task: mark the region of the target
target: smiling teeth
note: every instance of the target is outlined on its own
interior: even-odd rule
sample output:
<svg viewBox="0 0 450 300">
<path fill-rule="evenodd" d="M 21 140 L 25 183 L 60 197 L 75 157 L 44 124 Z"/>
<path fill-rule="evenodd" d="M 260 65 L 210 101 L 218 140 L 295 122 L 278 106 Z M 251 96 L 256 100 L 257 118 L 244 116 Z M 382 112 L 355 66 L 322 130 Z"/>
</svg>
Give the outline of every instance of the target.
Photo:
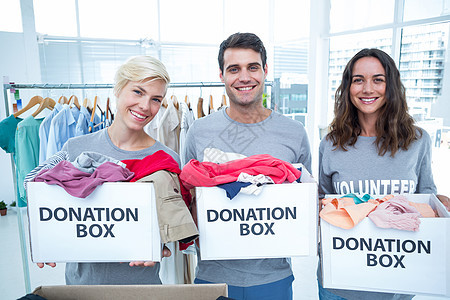
<svg viewBox="0 0 450 300">
<path fill-rule="evenodd" d="M 141 115 L 133 111 L 130 111 L 132 115 L 136 116 L 137 118 L 144 119 L 147 117 L 142 115 Z"/>
<path fill-rule="evenodd" d="M 368 99 L 360 99 L 364 102 L 371 102 L 377 99 L 378 98 L 372 98 Z"/>
<path fill-rule="evenodd" d="M 245 87 L 241 88 L 238 88 L 238 90 L 243 91 L 251 90 L 253 87 Z"/>
</svg>

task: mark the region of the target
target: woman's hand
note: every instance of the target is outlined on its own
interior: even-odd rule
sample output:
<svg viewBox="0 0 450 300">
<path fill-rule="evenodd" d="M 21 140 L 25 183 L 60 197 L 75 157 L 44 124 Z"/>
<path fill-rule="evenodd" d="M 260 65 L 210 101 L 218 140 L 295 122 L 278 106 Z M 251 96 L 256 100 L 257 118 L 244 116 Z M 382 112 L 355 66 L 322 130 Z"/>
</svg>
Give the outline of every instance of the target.
<svg viewBox="0 0 450 300">
<path fill-rule="evenodd" d="M 150 261 L 134 261 L 129 263 L 129 266 L 133 267 L 134 266 L 148 267 L 152 267 L 155 266 L 156 262 Z M 171 256 L 171 252 L 170 249 L 165 246 L 164 247 L 162 253 L 162 257 L 169 257 Z"/>
<path fill-rule="evenodd" d="M 56 263 L 45 263 L 45 264 L 43 263 L 37 263 L 37 266 L 40 268 L 42 268 L 46 265 L 47 265 L 53 268 L 56 267 Z"/>
<path fill-rule="evenodd" d="M 446 208 L 449 212 L 450 210 L 450 198 L 444 195 L 437 195 L 437 197 Z"/>
</svg>

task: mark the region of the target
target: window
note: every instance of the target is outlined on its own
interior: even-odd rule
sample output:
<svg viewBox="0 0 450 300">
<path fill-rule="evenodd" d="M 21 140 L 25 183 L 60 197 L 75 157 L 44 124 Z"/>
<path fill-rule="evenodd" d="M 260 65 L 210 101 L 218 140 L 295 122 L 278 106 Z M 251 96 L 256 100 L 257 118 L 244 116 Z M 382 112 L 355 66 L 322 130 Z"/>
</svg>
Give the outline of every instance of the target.
<svg viewBox="0 0 450 300">
<path fill-rule="evenodd" d="M 355 30 L 374 26 L 384 24 L 392 23 L 394 20 L 394 7 L 395 1 L 387 0 L 369 0 L 365 1 L 353 0 L 331 0 L 330 25 L 330 33 L 338 32 L 350 30 Z"/>
<path fill-rule="evenodd" d="M 450 15 L 450 0 L 426 0 L 426 9 L 424 9 L 424 0 L 404 0 L 404 21 L 408 21 L 429 18 L 447 15 Z"/>
<path fill-rule="evenodd" d="M 158 40 L 158 17 L 157 4 L 156 0 L 148 0 L 144 1 L 138 0 L 114 1 L 106 0 L 98 0 L 94 1 L 84 0 L 78 0 L 79 6 L 80 28 L 80 36 L 85 37 L 100 38 L 123 39 L 131 40 L 136 39 L 146 39 Z"/>
<path fill-rule="evenodd" d="M 224 32 L 223 38 L 225 38 L 231 34 L 237 32 L 252 32 L 259 36 L 265 44 L 266 47 L 270 45 L 271 41 L 270 26 L 271 23 L 270 18 L 270 13 L 271 9 L 269 6 L 270 0 L 249 0 L 245 1 L 239 0 L 223 0 L 223 12 L 225 17 L 223 30 Z"/>
<path fill-rule="evenodd" d="M 57 1 L 47 0 L 34 0 L 34 7 L 36 30 L 38 33 L 58 36 L 77 36 L 77 26 L 75 4 L 75 0 L 61 0 Z"/>
<path fill-rule="evenodd" d="M 377 48 L 382 50 L 389 54 L 391 53 L 392 37 L 392 30 L 382 30 L 380 31 L 373 31 L 369 34 L 365 32 L 356 34 L 332 37 L 330 40 L 329 67 L 328 80 L 328 119 L 331 120 L 333 115 L 334 97 L 336 91 L 341 82 L 342 74 L 347 63 L 357 52 L 364 48 Z"/>
<path fill-rule="evenodd" d="M 223 38 L 223 8 L 222 1 L 197 0 L 194 2 L 182 0 L 165 0 L 160 2 L 161 41 L 165 42 L 188 43 L 198 43 L 211 44 L 220 43 Z"/>
<path fill-rule="evenodd" d="M 0 31 L 13 32 L 23 32 L 22 26 L 22 22 L 20 6 L 20 0 L 10 0 L 8 1 L 0 1 Z"/>
</svg>

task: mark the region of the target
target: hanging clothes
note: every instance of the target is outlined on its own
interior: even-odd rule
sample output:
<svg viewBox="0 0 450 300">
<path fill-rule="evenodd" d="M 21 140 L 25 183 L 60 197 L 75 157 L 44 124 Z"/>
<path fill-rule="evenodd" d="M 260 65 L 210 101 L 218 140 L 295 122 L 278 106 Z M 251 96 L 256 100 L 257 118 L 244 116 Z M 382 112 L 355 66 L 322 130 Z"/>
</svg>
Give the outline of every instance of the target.
<svg viewBox="0 0 450 300">
<path fill-rule="evenodd" d="M 14 117 L 14 115 L 11 115 L 6 118 L 0 122 L 0 147 L 5 151 L 8 153 L 12 153 L 15 158 L 15 134 L 17 127 L 17 125 L 24 119 Z"/>
<path fill-rule="evenodd" d="M 19 193 L 18 206 L 21 207 L 26 207 L 26 192 L 23 185 L 24 180 L 26 175 L 37 166 L 39 165 L 39 149 L 40 145 L 39 136 L 39 129 L 43 119 L 36 119 L 32 116 L 29 116 L 19 123 L 18 123 L 15 135 L 16 161 L 16 165 L 17 185 Z"/>
<path fill-rule="evenodd" d="M 180 130 L 181 110 L 177 109 L 174 104 L 173 99 L 170 99 L 168 103 L 168 107 L 161 118 L 159 127 L 158 128 L 158 137 L 160 142 L 174 151 L 179 155 L 180 149 L 179 137 L 180 135 Z"/>
<path fill-rule="evenodd" d="M 189 107 L 185 102 L 181 102 L 180 105 L 181 114 L 180 129 L 180 135 L 179 139 L 180 149 L 180 153 L 181 165 L 184 166 L 186 162 L 185 161 L 185 150 L 186 152 L 185 146 L 186 136 L 188 131 L 190 127 L 193 123 L 195 119 L 193 111 Z"/>
<path fill-rule="evenodd" d="M 75 129 L 75 136 L 79 136 L 84 135 L 90 133 L 89 130 L 89 124 L 91 116 L 91 114 L 86 107 L 82 106 L 80 106 L 80 112 Z M 94 116 L 94 124 L 96 124 L 100 123 L 101 119 L 100 118 L 96 113 Z M 92 131 L 93 132 L 94 132 L 99 130 L 95 125 Z"/>
<path fill-rule="evenodd" d="M 198 100 L 197 107 L 197 115 L 198 119 L 199 119 L 205 116 L 205 114 L 203 108 L 203 99 L 201 96 Z"/>
<path fill-rule="evenodd" d="M 54 154 L 61 150 L 65 142 L 70 138 L 75 136 L 77 121 L 80 114 L 80 111 L 75 107 L 71 109 L 69 106 L 65 104 L 60 112 L 52 119 L 50 128 L 49 132 L 47 148 L 46 159 L 50 157 Z"/>
<path fill-rule="evenodd" d="M 11 115 L 6 118 L 0 122 L 0 147 L 7 153 L 11 153 L 13 157 L 15 165 L 16 163 L 16 154 L 15 137 L 17 126 L 23 119 L 14 117 L 14 115 Z M 17 199 L 20 199 L 19 190 L 17 187 Z M 16 172 L 16 177 L 17 185 L 20 185 L 17 176 Z"/>
<path fill-rule="evenodd" d="M 39 131 L 40 144 L 39 157 L 39 161 L 40 163 L 44 162 L 47 158 L 47 152 L 48 138 L 51 125 L 51 122 L 56 115 L 63 109 L 63 106 L 58 102 L 57 102 L 54 107 L 54 108 L 50 114 L 45 117 L 40 126 Z"/>
<path fill-rule="evenodd" d="M 152 120 L 144 127 L 144 131 L 150 136 L 156 140 L 160 141 L 159 138 L 158 133 L 158 129 L 161 123 L 161 119 L 165 112 L 167 108 L 162 105 L 161 106 L 158 112 Z"/>
</svg>

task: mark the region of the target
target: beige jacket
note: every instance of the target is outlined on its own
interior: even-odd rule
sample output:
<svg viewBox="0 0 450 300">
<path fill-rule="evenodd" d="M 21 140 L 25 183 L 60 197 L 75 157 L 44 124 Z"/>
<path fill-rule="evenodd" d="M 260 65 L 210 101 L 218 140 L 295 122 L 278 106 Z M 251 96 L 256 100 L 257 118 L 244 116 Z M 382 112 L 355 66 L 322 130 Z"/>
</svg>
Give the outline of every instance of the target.
<svg viewBox="0 0 450 300">
<path fill-rule="evenodd" d="M 138 180 L 138 182 L 151 182 L 154 184 L 155 194 L 155 201 L 157 210 L 158 220 L 161 238 L 161 242 L 164 243 L 179 241 L 187 243 L 197 238 L 199 233 L 188 208 L 182 198 L 179 180 L 177 174 L 164 170 L 160 170 Z"/>
</svg>

